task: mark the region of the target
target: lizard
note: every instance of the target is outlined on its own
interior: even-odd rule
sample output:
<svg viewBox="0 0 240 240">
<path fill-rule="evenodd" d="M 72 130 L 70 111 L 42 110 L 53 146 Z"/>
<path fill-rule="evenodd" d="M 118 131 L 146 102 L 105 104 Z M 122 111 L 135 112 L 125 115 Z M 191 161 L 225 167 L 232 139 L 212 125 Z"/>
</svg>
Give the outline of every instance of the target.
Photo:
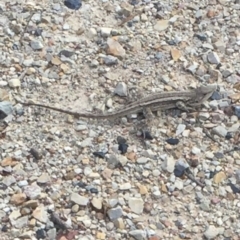
<svg viewBox="0 0 240 240">
<path fill-rule="evenodd" d="M 112 112 L 102 113 L 80 112 L 64 109 L 39 103 L 31 102 L 33 101 L 24 102 L 17 98 L 14 99 L 19 103 L 23 105 L 30 106 L 36 106 L 52 110 L 71 115 L 78 118 L 82 117 L 83 118 L 103 119 L 116 118 L 130 114 L 143 112 L 146 108 L 152 112 L 160 110 L 166 110 L 176 108 L 186 111 L 199 107 L 203 103 L 210 98 L 213 92 L 217 89 L 217 85 L 210 84 L 208 85 L 202 85 L 192 90 L 179 91 L 159 92 L 149 95 L 131 103 L 117 110 Z"/>
</svg>

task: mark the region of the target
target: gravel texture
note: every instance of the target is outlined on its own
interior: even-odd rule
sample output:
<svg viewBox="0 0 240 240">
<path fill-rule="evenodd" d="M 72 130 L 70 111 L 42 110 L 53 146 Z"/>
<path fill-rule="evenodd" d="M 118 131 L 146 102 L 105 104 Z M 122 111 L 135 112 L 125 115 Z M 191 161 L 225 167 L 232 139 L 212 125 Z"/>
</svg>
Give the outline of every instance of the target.
<svg viewBox="0 0 240 240">
<path fill-rule="evenodd" d="M 121 240 L 199 239 L 236 240 L 240 238 L 239 206 L 240 181 L 239 128 L 240 107 L 231 107 L 231 101 L 237 105 L 240 96 L 240 30 L 239 26 L 240 12 L 240 2 L 223 0 L 195 1 L 137 0 L 121 1 L 117 0 L 85 1 L 41 1 L 27 0 L 9 1 L 1 0 L 0 5 L 0 119 L 0 142 L 0 240 L 36 239 L 61 240 Z M 200 111 L 189 113 L 171 111 L 159 114 L 151 131 L 152 140 L 142 140 L 138 132 L 144 123 L 134 114 L 115 120 L 74 119 L 68 115 L 36 107 L 28 107 L 16 104 L 14 97 L 78 111 L 112 110 L 124 105 L 130 92 L 136 93 L 140 88 L 144 95 L 160 91 L 185 90 L 203 83 L 219 85 L 220 93 L 216 92 Z M 185 169 L 191 170 L 197 182 L 180 173 Z M 104 102 L 112 93 L 119 95 L 111 98 Z"/>
</svg>

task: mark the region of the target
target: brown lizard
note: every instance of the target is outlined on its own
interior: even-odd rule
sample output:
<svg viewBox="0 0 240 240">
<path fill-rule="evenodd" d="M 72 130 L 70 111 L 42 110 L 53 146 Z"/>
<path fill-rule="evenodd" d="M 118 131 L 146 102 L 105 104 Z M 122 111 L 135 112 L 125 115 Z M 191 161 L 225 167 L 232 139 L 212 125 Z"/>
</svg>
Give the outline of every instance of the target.
<svg viewBox="0 0 240 240">
<path fill-rule="evenodd" d="M 31 105 L 45 108 L 68 114 L 72 115 L 75 117 L 91 118 L 100 119 L 116 118 L 130 114 L 143 112 L 145 109 L 149 109 L 152 111 L 165 110 L 169 109 L 176 108 L 187 111 L 194 108 L 199 106 L 208 99 L 217 88 L 216 85 L 203 85 L 193 90 L 181 91 L 159 92 L 142 98 L 136 101 L 125 106 L 125 107 L 112 112 L 103 113 L 79 112 L 68 110 L 46 105 L 40 103 L 28 102 L 23 102 L 16 98 L 16 101 L 24 105 Z"/>
</svg>

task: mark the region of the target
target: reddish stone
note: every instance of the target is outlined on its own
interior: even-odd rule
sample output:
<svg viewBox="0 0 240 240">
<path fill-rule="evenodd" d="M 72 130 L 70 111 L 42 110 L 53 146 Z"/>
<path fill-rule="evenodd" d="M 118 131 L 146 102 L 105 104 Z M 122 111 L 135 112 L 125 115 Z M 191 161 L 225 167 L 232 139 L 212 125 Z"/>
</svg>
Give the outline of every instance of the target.
<svg viewBox="0 0 240 240">
<path fill-rule="evenodd" d="M 159 237 L 155 235 L 156 236 L 151 236 L 151 237 L 147 239 L 149 240 L 160 240 L 160 237 Z"/>
</svg>

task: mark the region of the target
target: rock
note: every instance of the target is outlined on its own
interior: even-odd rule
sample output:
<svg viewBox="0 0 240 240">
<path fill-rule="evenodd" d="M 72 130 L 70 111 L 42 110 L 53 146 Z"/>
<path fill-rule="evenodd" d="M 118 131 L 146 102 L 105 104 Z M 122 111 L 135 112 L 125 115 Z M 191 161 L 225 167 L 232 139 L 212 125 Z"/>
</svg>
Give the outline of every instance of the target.
<svg viewBox="0 0 240 240">
<path fill-rule="evenodd" d="M 105 27 L 101 27 L 103 28 L 100 28 L 100 32 L 102 37 L 109 37 L 111 34 L 112 28 Z"/>
<path fill-rule="evenodd" d="M 106 239 L 106 234 L 102 232 L 98 231 L 97 231 L 96 235 L 96 239 L 102 240 Z"/>
<path fill-rule="evenodd" d="M 240 169 L 238 169 L 237 171 L 236 169 L 235 175 L 237 182 L 240 182 Z"/>
<path fill-rule="evenodd" d="M 130 206 L 131 211 L 137 214 L 141 214 L 143 211 L 144 203 L 142 199 L 140 198 L 130 198 L 128 202 L 129 208 Z"/>
<path fill-rule="evenodd" d="M 106 225 L 106 229 L 109 231 L 113 230 L 114 226 L 115 225 L 111 222 L 108 222 Z M 117 221 L 117 220 L 116 219 L 116 221 Z"/>
<path fill-rule="evenodd" d="M 40 205 L 33 211 L 32 215 L 33 217 L 42 223 L 46 223 L 48 220 L 48 214 L 46 210 L 45 209 L 44 205 Z"/>
<path fill-rule="evenodd" d="M 3 119 L 9 115 L 13 113 L 13 107 L 11 103 L 7 101 L 3 101 L 1 102 L 0 103 L 0 119 Z"/>
<path fill-rule="evenodd" d="M 157 177 L 158 176 L 162 173 L 157 169 L 154 169 L 152 172 L 153 176 Z"/>
<path fill-rule="evenodd" d="M 111 178 L 113 171 L 111 169 L 107 168 L 106 167 L 102 173 L 102 177 L 105 179 L 111 179 Z"/>
<path fill-rule="evenodd" d="M 50 176 L 46 173 L 43 173 L 37 180 L 37 182 L 41 184 L 45 184 L 51 181 L 51 180 Z"/>
<path fill-rule="evenodd" d="M 226 81 L 229 83 L 234 84 L 238 82 L 239 82 L 240 77 L 235 74 L 234 74 L 230 75 L 230 76 L 226 78 Z"/>
<path fill-rule="evenodd" d="M 201 149 L 197 148 L 198 147 L 193 147 L 191 151 L 194 155 L 199 155 L 201 153 Z"/>
<path fill-rule="evenodd" d="M 36 235 L 37 239 L 43 239 L 47 237 L 47 235 L 44 229 L 40 228 L 42 229 L 38 229 L 36 232 Z"/>
<path fill-rule="evenodd" d="M 32 212 L 30 208 L 23 207 L 22 209 L 21 207 L 21 212 L 22 216 L 23 216 L 31 214 L 31 212 Z"/>
<path fill-rule="evenodd" d="M 15 220 L 21 217 L 21 214 L 19 210 L 13 210 L 9 215 L 9 219 L 11 224 L 14 225 Z"/>
<path fill-rule="evenodd" d="M 65 0 L 64 3 L 64 5 L 73 10 L 79 10 L 81 8 L 82 4 L 81 0 Z"/>
<path fill-rule="evenodd" d="M 92 169 L 89 167 L 85 167 L 83 173 L 84 171 L 84 175 L 87 176 L 91 174 L 92 173 Z"/>
<path fill-rule="evenodd" d="M 58 65 L 62 64 L 62 62 L 59 57 L 55 56 L 57 57 L 53 57 L 51 60 L 51 63 L 54 65 L 58 66 Z"/>
<path fill-rule="evenodd" d="M 14 166 L 14 165 L 18 164 L 18 161 L 16 161 L 11 157 L 7 157 L 3 159 L 0 163 L 2 167 L 10 166 Z"/>
<path fill-rule="evenodd" d="M 35 68 L 30 67 L 30 69 L 29 67 L 26 73 L 26 75 L 32 75 L 36 73 L 36 72 Z"/>
<path fill-rule="evenodd" d="M 118 96 L 125 97 L 126 97 L 128 93 L 127 86 L 124 82 L 119 82 L 114 90 L 114 93 L 118 95 Z"/>
<path fill-rule="evenodd" d="M 219 64 L 220 63 L 220 59 L 217 54 L 216 52 L 209 52 L 207 56 L 208 60 L 211 64 Z"/>
<path fill-rule="evenodd" d="M 150 213 L 153 207 L 152 203 L 146 202 L 144 204 L 144 212 L 149 213 Z"/>
<path fill-rule="evenodd" d="M 104 63 L 108 66 L 110 66 L 118 64 L 118 58 L 110 55 L 107 55 L 104 59 Z"/>
<path fill-rule="evenodd" d="M 166 140 L 167 143 L 171 145 L 177 145 L 179 143 L 179 139 L 174 138 L 170 138 Z"/>
<path fill-rule="evenodd" d="M 227 133 L 228 133 L 227 129 L 223 126 L 220 125 L 212 129 L 212 132 L 217 135 L 221 137 L 226 137 Z"/>
<path fill-rule="evenodd" d="M 11 78 L 8 82 L 9 86 L 12 88 L 22 87 L 21 86 L 21 84 L 20 79 L 16 78 L 12 79 Z"/>
<path fill-rule="evenodd" d="M 197 64 L 199 63 L 194 62 L 193 64 L 187 67 L 187 70 L 193 74 L 196 74 L 194 73 L 198 74 L 200 70 L 196 73 L 197 70 L 199 65 Z"/>
<path fill-rule="evenodd" d="M 214 183 L 218 184 L 225 180 L 226 178 L 226 174 L 225 173 L 221 171 L 222 172 L 218 172 L 218 173 L 214 175 L 213 179 Z"/>
<path fill-rule="evenodd" d="M 209 212 L 210 210 L 210 201 L 208 200 L 203 200 L 200 205 L 200 207 L 199 205 L 200 209 L 206 212 Z"/>
<path fill-rule="evenodd" d="M 223 77 L 226 78 L 233 74 L 233 71 L 228 69 L 227 69 L 223 71 L 222 74 Z"/>
<path fill-rule="evenodd" d="M 174 185 L 175 189 L 180 190 L 184 189 L 183 188 L 183 181 L 180 179 L 176 179 L 176 182 L 175 180 Z"/>
<path fill-rule="evenodd" d="M 18 194 L 14 194 L 11 198 L 10 203 L 17 205 L 21 204 L 25 202 L 27 198 L 26 194 L 22 193 L 16 193 Z"/>
<path fill-rule="evenodd" d="M 86 138 L 81 142 L 81 146 L 84 147 L 82 148 L 87 147 L 92 145 L 92 138 L 88 137 L 90 138 Z"/>
<path fill-rule="evenodd" d="M 119 205 L 118 207 L 110 209 L 107 213 L 109 218 L 111 219 L 109 220 L 115 220 L 119 218 L 123 215 L 122 209 Z"/>
<path fill-rule="evenodd" d="M 228 128 L 228 132 L 237 132 L 238 128 L 239 130 L 240 124 L 239 122 L 238 122 L 234 124 L 233 124 Z M 234 117 L 234 115 L 232 118 L 233 121 Z M 236 117 L 236 121 L 238 121 L 237 119 Z"/>
<path fill-rule="evenodd" d="M 61 11 L 61 9 L 62 9 L 60 4 L 58 3 L 54 3 L 52 7 L 53 9 L 53 10 L 57 11 Z"/>
<path fill-rule="evenodd" d="M 195 16 L 197 19 L 202 18 L 203 15 L 202 10 L 197 10 L 195 14 Z"/>
<path fill-rule="evenodd" d="M 31 186 L 26 186 L 24 189 L 24 194 L 25 192 L 26 196 L 32 200 L 38 199 L 40 197 L 41 193 L 41 188 L 39 186 L 35 185 L 29 185 Z"/>
<path fill-rule="evenodd" d="M 210 151 L 206 151 L 208 152 L 205 152 L 205 157 L 208 159 L 212 160 L 214 157 L 214 153 Z"/>
<path fill-rule="evenodd" d="M 226 48 L 226 44 L 223 39 L 220 38 L 219 40 L 214 43 L 214 47 L 219 50 L 219 51 L 224 52 Z"/>
<path fill-rule="evenodd" d="M 161 193 L 159 189 L 158 188 L 154 188 L 152 192 L 152 195 L 153 193 L 154 197 L 159 198 L 161 195 Z"/>
<path fill-rule="evenodd" d="M 15 220 L 14 223 L 11 224 L 16 228 L 21 229 L 27 226 L 28 222 L 28 218 L 29 218 L 28 216 L 25 216 L 21 217 Z"/>
<path fill-rule="evenodd" d="M 90 39 L 94 39 L 97 35 L 97 32 L 95 28 L 90 28 L 87 34 L 87 35 Z"/>
<path fill-rule="evenodd" d="M 219 232 L 219 229 L 217 228 L 213 225 L 209 225 L 207 229 L 204 233 L 204 235 L 206 238 L 207 239 L 213 239 L 218 236 Z"/>
<path fill-rule="evenodd" d="M 168 20 L 161 20 L 159 21 L 154 25 L 154 29 L 158 31 L 163 31 L 167 29 L 169 25 L 168 22 Z"/>
<path fill-rule="evenodd" d="M 41 22 L 41 14 L 37 13 L 32 16 L 32 21 L 39 23 Z"/>
<path fill-rule="evenodd" d="M 147 22 L 148 20 L 148 18 L 146 14 L 141 14 L 141 21 L 143 22 Z"/>
<path fill-rule="evenodd" d="M 181 52 L 177 49 L 171 49 L 171 55 L 173 60 L 176 61 L 181 57 Z"/>
<path fill-rule="evenodd" d="M 227 195 L 225 187 L 221 186 L 220 186 L 218 190 L 218 192 L 219 196 L 226 197 L 226 193 Z"/>
<path fill-rule="evenodd" d="M 186 162 L 181 159 L 179 159 L 176 163 L 174 169 L 174 175 L 177 177 L 182 177 L 184 174 L 185 169 L 189 167 L 189 166 Z"/>
<path fill-rule="evenodd" d="M 108 38 L 107 43 L 107 51 L 106 49 L 107 54 L 122 58 L 124 57 L 126 53 L 124 48 L 115 40 L 111 38 Z"/>
<path fill-rule="evenodd" d="M 56 233 L 56 228 L 53 228 L 47 231 L 47 236 L 48 234 L 49 239 L 56 239 L 57 231 Z"/>
<path fill-rule="evenodd" d="M 0 210 L 0 219 L 5 218 L 6 217 L 6 213 L 2 210 Z"/>
<path fill-rule="evenodd" d="M 159 237 L 155 235 L 153 236 L 152 236 L 147 240 L 161 240 L 160 237 Z M 179 233 L 179 235 L 181 239 L 181 235 Z"/>
<path fill-rule="evenodd" d="M 123 143 L 119 143 L 118 147 L 118 151 L 119 150 L 121 154 L 123 154 L 127 153 L 128 145 L 129 144 Z"/>
<path fill-rule="evenodd" d="M 33 218 L 29 221 L 29 226 L 31 227 L 35 227 L 36 225 L 37 220 Z"/>
<path fill-rule="evenodd" d="M 69 24 L 65 23 L 64 25 L 63 23 L 62 29 L 65 30 L 69 30 L 70 28 Z"/>
<path fill-rule="evenodd" d="M 112 208 L 115 207 L 118 203 L 119 202 L 118 199 L 109 199 L 108 204 L 109 202 L 109 204 Z"/>
<path fill-rule="evenodd" d="M 215 48 L 209 43 L 203 43 L 202 46 L 204 48 L 213 50 Z"/>
<path fill-rule="evenodd" d="M 73 213 L 77 213 L 79 210 L 79 205 L 76 204 L 72 206 L 71 210 Z"/>
<path fill-rule="evenodd" d="M 88 204 L 89 200 L 89 199 L 80 195 L 76 193 L 72 193 L 70 197 L 70 200 L 75 203 L 81 206 L 86 206 Z"/>
<path fill-rule="evenodd" d="M 155 58 L 159 60 L 163 60 L 165 57 L 165 55 L 161 52 L 157 52 L 155 56 Z M 166 76 L 164 76 L 162 77 L 166 79 L 166 83 L 168 81 L 168 77 Z"/>
<path fill-rule="evenodd" d="M 116 73 L 111 72 L 107 72 L 104 76 L 108 79 L 113 80 L 117 80 L 119 77 L 120 76 Z M 110 97 L 111 102 L 111 106 L 107 105 L 108 107 L 112 107 L 112 100 Z"/>
<path fill-rule="evenodd" d="M 98 209 L 96 210 L 101 210 L 102 208 L 102 200 L 103 199 L 94 197 L 91 202 L 94 208 Z"/>
<path fill-rule="evenodd" d="M 130 4 L 129 3 L 124 1 L 125 2 L 122 2 L 120 6 L 121 6 L 123 15 L 126 17 L 129 17 L 133 10 L 134 6 Z"/>
<path fill-rule="evenodd" d="M 19 235 L 19 238 L 22 239 L 32 239 L 33 235 L 33 231 L 29 230 L 31 231 L 25 231 Z"/>
<path fill-rule="evenodd" d="M 167 157 L 169 158 L 166 158 L 162 164 L 162 169 L 170 173 L 172 173 L 174 170 L 175 164 L 175 160 L 171 157 Z"/>
<path fill-rule="evenodd" d="M 117 229 L 125 229 L 125 225 L 123 219 L 122 218 L 118 218 L 118 219 L 114 221 L 114 224 Z"/>
<path fill-rule="evenodd" d="M 122 155 L 118 156 L 118 158 L 119 162 L 122 167 L 126 165 L 128 161 L 127 157 L 126 157 Z"/>
<path fill-rule="evenodd" d="M 132 187 L 130 182 L 126 182 L 128 183 L 121 184 L 119 187 L 120 190 L 128 190 L 132 188 L 130 187 Z"/>
<path fill-rule="evenodd" d="M 31 67 L 34 61 L 34 59 L 32 58 L 27 58 L 29 59 L 25 59 L 23 62 L 23 65 L 27 67 Z"/>
<path fill-rule="evenodd" d="M 1 103 L 3 101 L 9 101 L 10 99 L 10 97 L 8 91 L 7 91 L 4 89 L 0 89 L 0 99 Z"/>
<path fill-rule="evenodd" d="M 3 15 L 1 15 L 0 18 L 0 25 L 5 26 L 6 26 L 9 21 L 8 17 L 7 17 Z"/>
<path fill-rule="evenodd" d="M 138 186 L 139 190 L 139 192 L 141 195 L 145 195 L 148 194 L 148 188 L 144 185 L 139 184 Z"/>
<path fill-rule="evenodd" d="M 176 135 L 176 136 L 180 135 L 186 128 L 186 125 L 184 124 L 180 124 L 177 126 Z"/>
<path fill-rule="evenodd" d="M 15 183 L 16 183 L 16 179 L 12 176 L 6 176 L 8 177 L 4 177 L 4 180 L 3 178 L 2 183 L 6 185 L 6 186 L 10 186 Z"/>
<path fill-rule="evenodd" d="M 134 239 L 139 240 L 145 240 L 147 236 L 146 232 L 143 230 L 133 230 L 129 232 L 129 235 L 133 237 Z"/>
<path fill-rule="evenodd" d="M 36 41 L 32 41 L 30 42 L 30 46 L 31 46 L 33 50 L 40 50 L 44 47 L 43 46 L 42 42 L 35 40 Z"/>
<path fill-rule="evenodd" d="M 120 165 L 119 159 L 118 159 L 116 155 L 111 154 L 108 159 L 107 161 L 108 165 L 107 165 L 109 169 L 115 169 L 119 167 Z"/>
<path fill-rule="evenodd" d="M 149 159 L 145 157 L 142 157 L 138 158 L 136 162 L 139 164 L 146 164 L 149 160 Z"/>
</svg>

